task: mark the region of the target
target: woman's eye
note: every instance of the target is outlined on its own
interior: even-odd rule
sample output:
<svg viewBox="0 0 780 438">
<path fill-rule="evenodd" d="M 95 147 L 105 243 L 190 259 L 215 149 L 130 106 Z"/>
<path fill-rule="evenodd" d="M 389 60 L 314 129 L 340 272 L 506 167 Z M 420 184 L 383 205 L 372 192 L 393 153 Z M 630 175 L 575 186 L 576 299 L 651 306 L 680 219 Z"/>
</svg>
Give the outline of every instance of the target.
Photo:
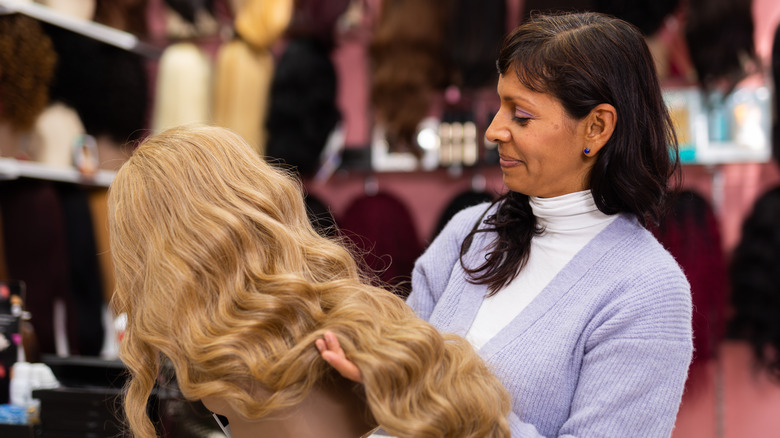
<svg viewBox="0 0 780 438">
<path fill-rule="evenodd" d="M 530 117 L 513 116 L 513 121 L 517 123 L 522 126 L 526 126 L 531 119 Z"/>
</svg>

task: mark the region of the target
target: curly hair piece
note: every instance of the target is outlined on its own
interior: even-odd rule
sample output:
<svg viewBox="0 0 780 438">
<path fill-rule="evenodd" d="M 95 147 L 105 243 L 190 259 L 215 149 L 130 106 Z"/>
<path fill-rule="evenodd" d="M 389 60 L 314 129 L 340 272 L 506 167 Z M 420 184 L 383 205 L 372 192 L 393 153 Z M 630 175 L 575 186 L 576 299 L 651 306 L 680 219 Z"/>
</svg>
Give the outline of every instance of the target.
<svg viewBox="0 0 780 438">
<path fill-rule="evenodd" d="M 331 385 L 347 385 L 349 398 L 368 412 L 364 421 L 378 424 L 396 437 L 507 437 L 510 400 L 504 388 L 464 338 L 440 334 L 391 292 L 370 285 L 344 244 L 316 233 L 307 216 L 300 183 L 288 173 L 265 163 L 241 137 L 221 127 L 189 126 L 169 130 L 145 140 L 118 172 L 109 192 L 109 221 L 116 282 L 111 309 L 128 315 L 128 326 L 119 351 L 131 374 L 125 397 L 125 411 L 129 427 L 136 437 L 155 437 L 155 430 L 145 408 L 162 360 L 171 360 L 181 392 L 190 400 L 223 400 L 242 420 L 261 420 L 299 406 Z M 327 330 L 337 334 L 348 357 L 362 370 L 363 386 L 343 381 L 321 357 L 314 344 Z"/>
<path fill-rule="evenodd" d="M 19 14 L 0 15 L 0 104 L 0 120 L 9 121 L 13 127 L 21 131 L 31 130 L 36 119 L 49 102 L 49 87 L 52 80 L 57 59 L 57 54 L 50 39 L 36 20 Z"/>
</svg>

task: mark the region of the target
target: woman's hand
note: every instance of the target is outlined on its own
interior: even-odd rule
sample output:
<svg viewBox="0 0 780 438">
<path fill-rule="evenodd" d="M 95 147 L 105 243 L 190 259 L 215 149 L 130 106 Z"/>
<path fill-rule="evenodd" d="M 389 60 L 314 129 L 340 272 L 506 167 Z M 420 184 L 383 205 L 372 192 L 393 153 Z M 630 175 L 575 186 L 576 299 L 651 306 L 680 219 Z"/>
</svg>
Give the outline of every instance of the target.
<svg viewBox="0 0 780 438">
<path fill-rule="evenodd" d="M 345 353 L 341 347 L 335 334 L 327 330 L 321 339 L 316 339 L 315 344 L 316 348 L 320 351 L 321 357 L 335 369 L 345 378 L 363 384 L 362 375 L 358 367 L 352 362 L 347 359 Z"/>
</svg>

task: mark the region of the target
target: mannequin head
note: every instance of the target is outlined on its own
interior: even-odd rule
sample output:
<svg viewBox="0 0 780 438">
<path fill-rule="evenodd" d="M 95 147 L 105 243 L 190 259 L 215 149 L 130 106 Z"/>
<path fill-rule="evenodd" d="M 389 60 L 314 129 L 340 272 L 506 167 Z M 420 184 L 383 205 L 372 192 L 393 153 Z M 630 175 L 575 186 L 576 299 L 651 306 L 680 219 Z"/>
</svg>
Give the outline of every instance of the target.
<svg viewBox="0 0 780 438">
<path fill-rule="evenodd" d="M 223 128 L 193 126 L 169 130 L 146 139 L 118 172 L 109 192 L 109 223 L 117 283 L 111 308 L 128 315 L 128 325 L 119 352 L 132 374 L 124 404 L 129 424 L 138 437 L 155 436 L 146 412 L 146 402 L 163 360 L 170 360 L 184 397 L 194 400 L 215 400 L 244 420 L 261 420 L 297 407 L 327 387 L 348 385 L 351 396 L 366 408 L 366 423 L 376 422 L 397 436 L 509 436 L 505 419 L 510 407 L 507 393 L 464 339 L 442 335 L 415 315 L 402 300 L 388 291 L 370 286 L 361 275 L 350 252 L 338 242 L 318 235 L 309 222 L 299 182 L 283 171 L 266 164 L 241 137 Z M 328 329 L 338 336 L 347 355 L 363 372 L 364 386 L 339 381 L 313 344 Z"/>
</svg>

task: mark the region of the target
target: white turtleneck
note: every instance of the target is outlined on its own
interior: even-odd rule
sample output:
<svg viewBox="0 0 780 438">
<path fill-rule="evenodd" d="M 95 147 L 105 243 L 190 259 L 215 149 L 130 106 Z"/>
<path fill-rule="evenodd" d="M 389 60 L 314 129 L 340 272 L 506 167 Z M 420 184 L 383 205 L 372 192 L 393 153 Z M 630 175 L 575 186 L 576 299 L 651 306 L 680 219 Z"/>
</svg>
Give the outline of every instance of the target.
<svg viewBox="0 0 780 438">
<path fill-rule="evenodd" d="M 581 249 L 594 237 L 615 219 L 617 215 L 608 216 L 598 210 L 590 190 L 586 190 L 552 198 L 530 197 L 530 204 L 538 224 L 544 228 L 544 233 L 536 236 L 532 239 L 528 262 L 515 279 L 493 296 L 484 299 L 473 323 L 466 336 L 475 348 L 479 349 L 515 318 L 545 287 L 574 256 Z"/>
</svg>

